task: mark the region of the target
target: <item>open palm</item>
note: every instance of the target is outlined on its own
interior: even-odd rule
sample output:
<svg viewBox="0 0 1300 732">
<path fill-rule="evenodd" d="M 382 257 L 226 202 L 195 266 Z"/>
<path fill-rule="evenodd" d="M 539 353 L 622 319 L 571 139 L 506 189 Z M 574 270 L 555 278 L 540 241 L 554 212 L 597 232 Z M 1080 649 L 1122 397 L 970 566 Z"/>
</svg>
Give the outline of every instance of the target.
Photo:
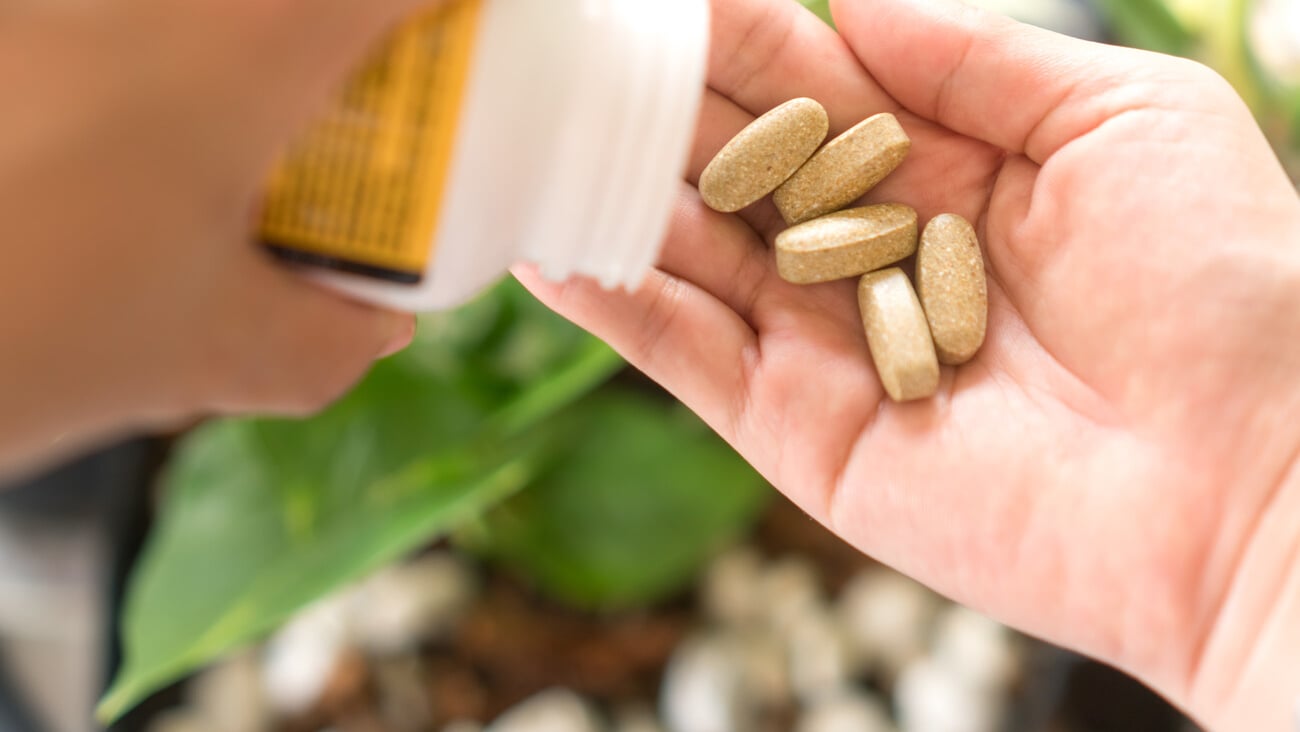
<svg viewBox="0 0 1300 732">
<path fill-rule="evenodd" d="M 1222 80 L 1190 62 L 1065 39 L 945 1 L 845 0 L 834 5 L 843 40 L 789 0 L 715 0 L 714 50 L 700 131 L 661 268 L 637 293 L 607 293 L 582 280 L 555 286 L 524 270 L 518 275 L 544 301 L 608 341 L 692 407 L 796 503 L 863 551 L 1014 625 L 1126 667 L 1211 721 L 1235 718 L 1236 688 L 1229 680 L 1247 673 L 1269 609 L 1225 631 L 1222 616 L 1286 580 L 1287 564 L 1256 559 L 1279 501 L 1300 507 L 1300 487 L 1284 488 L 1300 447 L 1300 346 L 1292 335 L 1300 328 L 1300 203 L 1245 107 Z M 913 139 L 912 157 L 867 200 L 907 202 L 926 219 L 950 211 L 977 223 L 990 271 L 990 339 L 974 363 L 946 372 L 936 400 L 900 405 L 888 402 L 871 365 L 852 282 L 797 288 L 778 279 L 768 246 L 781 224 L 770 202 L 730 217 L 707 210 L 692 185 L 713 154 L 755 116 L 796 95 L 816 98 L 829 109 L 833 134 L 876 112 L 895 111 Z"/>
</svg>

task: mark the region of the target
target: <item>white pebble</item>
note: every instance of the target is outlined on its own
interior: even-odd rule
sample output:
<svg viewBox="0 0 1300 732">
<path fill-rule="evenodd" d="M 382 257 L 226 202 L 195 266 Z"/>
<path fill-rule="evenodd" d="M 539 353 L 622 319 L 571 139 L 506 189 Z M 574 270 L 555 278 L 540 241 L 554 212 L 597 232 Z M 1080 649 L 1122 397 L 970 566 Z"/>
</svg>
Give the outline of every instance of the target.
<svg viewBox="0 0 1300 732">
<path fill-rule="evenodd" d="M 738 651 L 742 667 L 742 681 L 748 697 L 764 708 L 779 708 L 789 703 L 792 695 L 788 655 L 784 643 L 772 634 L 759 630 L 732 634 L 734 646 Z"/>
<path fill-rule="evenodd" d="M 586 701 L 571 691 L 564 689 L 552 689 L 540 693 L 524 701 L 507 711 L 487 728 L 486 732 L 601 732 L 604 728 L 594 711 Z"/>
<path fill-rule="evenodd" d="M 463 560 L 449 553 L 434 553 L 383 570 L 360 584 L 348 599 L 353 633 L 360 647 L 373 654 L 381 655 L 398 653 L 449 634 L 461 619 L 476 595 L 476 576 Z"/>
<path fill-rule="evenodd" d="M 825 602 L 820 579 L 814 564 L 802 558 L 790 557 L 775 562 L 763 572 L 759 582 L 760 594 L 759 601 L 769 626 L 783 635 L 813 608 L 819 607 Z"/>
<path fill-rule="evenodd" d="M 895 679 L 905 666 L 925 654 L 934 620 L 943 602 L 938 596 L 920 584 L 890 570 L 876 568 L 859 574 L 845 587 L 838 604 L 838 612 L 842 623 L 853 645 L 859 664 L 869 669 L 880 672 L 888 679 Z"/>
<path fill-rule="evenodd" d="M 794 623 L 789 636 L 789 655 L 791 684 L 796 695 L 807 704 L 821 698 L 840 694 L 851 682 L 854 669 L 852 648 L 846 634 L 836 618 L 828 609 L 812 607 Z"/>
<path fill-rule="evenodd" d="M 190 683 L 187 694 L 191 709 L 207 728 L 218 731 L 233 730 L 260 732 L 271 727 L 273 715 L 260 682 L 260 672 L 256 655 L 251 652 L 240 652 L 221 661 L 201 673 Z"/>
<path fill-rule="evenodd" d="M 993 620 L 964 607 L 953 606 L 940 617 L 932 654 L 934 659 L 950 668 L 968 683 L 992 691 L 1003 691 L 1017 680 L 1021 669 L 1021 659 L 1015 639 L 1008 629 Z"/>
<path fill-rule="evenodd" d="M 748 692 L 745 681 L 745 662 L 743 652 L 734 641 L 716 635 L 690 638 L 679 646 L 666 669 L 661 688 L 660 710 L 667 727 L 674 732 L 742 732 L 752 729 L 754 701 Z"/>
<path fill-rule="evenodd" d="M 279 631 L 267 644 L 263 652 L 262 683 L 272 707 L 282 715 L 292 716 L 304 713 L 319 701 L 349 645 L 349 629 L 346 603 L 339 596 L 318 603 L 301 613 Z"/>
<path fill-rule="evenodd" d="M 857 690 L 849 690 L 824 698 L 800 717 L 795 732 L 893 732 L 893 726 L 886 709 L 880 701 Z"/>
<path fill-rule="evenodd" d="M 933 660 L 925 659 L 907 666 L 895 687 L 895 702 L 900 729 L 904 732 L 995 732 L 1000 728 L 1005 701 L 1001 696 L 969 684 L 951 669 Z"/>
<path fill-rule="evenodd" d="M 753 624 L 762 617 L 762 595 L 760 589 L 762 573 L 762 559 L 752 547 L 742 546 L 728 550 L 715 558 L 704 573 L 700 589 L 702 606 L 710 619 L 723 625 L 742 626 Z"/>
</svg>

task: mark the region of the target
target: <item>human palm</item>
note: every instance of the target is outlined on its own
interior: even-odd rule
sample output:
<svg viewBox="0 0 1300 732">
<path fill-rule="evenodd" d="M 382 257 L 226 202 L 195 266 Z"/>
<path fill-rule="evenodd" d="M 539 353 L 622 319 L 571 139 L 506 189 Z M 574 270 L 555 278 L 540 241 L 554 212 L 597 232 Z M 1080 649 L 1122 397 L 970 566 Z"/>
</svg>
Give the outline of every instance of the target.
<svg viewBox="0 0 1300 732">
<path fill-rule="evenodd" d="M 844 41 L 788 0 L 715 0 L 714 54 L 700 130 L 660 271 L 637 293 L 607 293 L 586 282 L 550 285 L 527 271 L 519 275 L 543 300 L 610 342 L 694 409 L 797 504 L 865 552 L 1012 624 L 1127 667 L 1206 718 L 1231 718 L 1231 677 L 1244 673 L 1261 628 L 1223 629 L 1221 619 L 1267 585 L 1286 584 L 1286 563 L 1270 574 L 1250 566 L 1269 507 L 1300 500 L 1300 486 L 1282 490 L 1300 447 L 1300 374 L 1300 345 L 1286 337 L 1300 327 L 1300 203 L 1240 100 L 1220 79 L 1188 62 L 1063 39 L 944 2 L 842 0 L 835 8 Z M 913 139 L 912 156 L 867 199 L 908 203 L 926 219 L 950 211 L 975 221 L 987 254 L 990 295 L 989 341 L 972 364 L 945 371 L 938 398 L 904 405 L 888 402 L 872 367 L 851 281 L 801 288 L 779 280 L 768 247 L 782 223 L 768 202 L 731 217 L 706 210 L 693 186 L 710 157 L 754 116 L 796 95 L 825 103 L 835 132 L 879 111 L 895 111 Z"/>
</svg>

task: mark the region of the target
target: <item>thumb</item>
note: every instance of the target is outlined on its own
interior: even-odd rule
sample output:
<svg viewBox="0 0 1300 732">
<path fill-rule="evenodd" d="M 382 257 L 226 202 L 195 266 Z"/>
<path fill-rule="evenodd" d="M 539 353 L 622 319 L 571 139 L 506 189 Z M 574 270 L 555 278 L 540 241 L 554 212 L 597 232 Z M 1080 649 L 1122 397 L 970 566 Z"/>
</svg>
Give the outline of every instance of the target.
<svg viewBox="0 0 1300 732">
<path fill-rule="evenodd" d="M 1181 107 L 1198 98 L 1208 105 L 1222 102 L 1222 95 L 1206 100 L 1206 79 L 1213 77 L 1213 88 L 1235 95 L 1224 81 L 1207 68 L 1193 62 L 1159 54 L 1092 43 L 1036 28 L 955 0 L 832 0 L 832 9 L 841 34 L 873 77 L 901 104 L 915 113 L 960 133 L 1026 156 L 1041 164 L 1064 145 L 1126 111 L 1162 104 L 1162 99 Z"/>
</svg>

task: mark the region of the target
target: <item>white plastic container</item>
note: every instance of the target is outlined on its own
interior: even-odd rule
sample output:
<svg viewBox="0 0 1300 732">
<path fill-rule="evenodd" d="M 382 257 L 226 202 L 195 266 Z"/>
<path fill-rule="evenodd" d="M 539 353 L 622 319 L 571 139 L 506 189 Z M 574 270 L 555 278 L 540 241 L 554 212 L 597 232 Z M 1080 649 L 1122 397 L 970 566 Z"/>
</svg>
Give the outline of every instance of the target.
<svg viewBox="0 0 1300 732">
<path fill-rule="evenodd" d="M 707 0 L 453 0 L 451 4 L 411 23 L 349 89 L 343 103 L 292 152 L 270 182 L 262 235 L 270 247 L 329 285 L 373 303 L 413 311 L 440 309 L 462 303 L 499 278 L 516 261 L 536 262 L 547 277 L 592 276 L 608 287 L 636 287 L 656 261 L 686 164 L 705 83 L 709 21 Z"/>
</svg>

